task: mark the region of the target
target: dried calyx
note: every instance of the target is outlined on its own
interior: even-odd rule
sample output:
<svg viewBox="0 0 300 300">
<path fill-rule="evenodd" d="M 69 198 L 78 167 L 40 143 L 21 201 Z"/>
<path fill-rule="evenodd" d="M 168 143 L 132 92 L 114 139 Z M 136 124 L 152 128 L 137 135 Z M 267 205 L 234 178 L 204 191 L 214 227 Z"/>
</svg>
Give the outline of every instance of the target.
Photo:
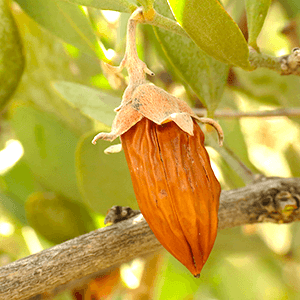
<svg viewBox="0 0 300 300">
<path fill-rule="evenodd" d="M 196 121 L 210 124 L 217 129 L 221 145 L 223 138 L 223 133 L 218 123 L 211 119 L 197 117 L 186 103 L 147 81 L 146 74 L 154 75 L 138 57 L 135 42 L 136 23 L 143 22 L 143 11 L 139 8 L 132 15 L 128 23 L 127 42 L 125 56 L 119 67 L 109 67 L 111 72 L 120 72 L 124 66 L 128 69 L 129 83 L 124 93 L 120 107 L 114 109 L 117 113 L 110 133 L 100 133 L 91 141 L 95 144 L 98 139 L 102 139 L 110 141 L 120 137 L 130 172 L 134 190 L 141 212 L 157 238 L 168 251 L 189 269 L 194 276 L 198 277 L 213 247 L 217 232 L 220 185 L 212 170 L 207 152 L 204 146 L 204 135 Z M 115 145 L 106 149 L 106 153 L 119 152 L 121 147 Z"/>
<path fill-rule="evenodd" d="M 111 73 L 120 73 L 125 66 L 127 68 L 129 79 L 129 83 L 123 95 L 121 105 L 114 110 L 118 113 L 113 123 L 111 133 L 98 133 L 91 143 L 95 144 L 98 139 L 102 139 L 112 141 L 132 127 L 144 117 L 145 117 L 160 125 L 169 121 L 173 121 L 184 131 L 193 136 L 193 123 L 192 118 L 200 122 L 212 125 L 218 133 L 220 147 L 223 142 L 223 132 L 220 126 L 217 122 L 210 118 L 198 117 L 185 102 L 171 95 L 160 88 L 150 83 L 146 79 L 146 74 L 153 76 L 154 74 L 138 56 L 136 48 L 136 44 L 135 40 L 137 23 L 141 23 L 144 21 L 142 8 L 138 8 L 131 16 L 128 22 L 127 33 L 127 41 L 125 55 L 118 68 L 107 64 L 107 66 Z M 120 148 L 111 151 L 117 151 L 122 149 Z M 112 153 L 109 149 L 106 153 Z M 159 107 L 155 106 L 159 103 Z"/>
</svg>

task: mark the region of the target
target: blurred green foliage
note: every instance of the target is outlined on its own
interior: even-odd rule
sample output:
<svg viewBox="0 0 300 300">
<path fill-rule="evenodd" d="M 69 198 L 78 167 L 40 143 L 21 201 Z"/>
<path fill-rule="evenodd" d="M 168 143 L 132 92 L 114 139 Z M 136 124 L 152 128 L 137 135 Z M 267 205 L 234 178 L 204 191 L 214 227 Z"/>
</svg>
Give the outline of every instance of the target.
<svg viewBox="0 0 300 300">
<path fill-rule="evenodd" d="M 52 245 L 94 229 L 96 224 L 102 227 L 105 213 L 112 205 L 122 205 L 137 208 L 129 173 L 123 153 L 107 155 L 102 152 L 111 144 L 100 140 L 95 147 L 91 143 L 93 136 L 100 131 L 109 131 L 114 117 L 113 108 L 119 105 L 126 81 L 126 72 L 118 77 L 109 77 L 100 60 L 110 61 L 117 66 L 124 54 L 128 13 L 134 10 L 138 1 L 113 0 L 22 1 L 11 2 L 0 0 L 0 103 L 1 113 L 0 161 L 0 265 L 23 257 Z M 261 52 L 278 56 L 284 54 L 299 42 L 299 1 L 252 1 L 222 0 L 223 9 L 216 0 L 205 1 L 208 6 L 202 10 L 195 9 L 196 1 L 170 1 L 171 9 L 165 0 L 156 0 L 153 5 L 159 13 L 174 20 L 171 12 L 195 41 L 155 26 L 139 25 L 137 39 L 139 55 L 157 75 L 151 80 L 169 92 L 184 99 L 197 107 L 206 107 L 210 116 L 216 111 L 250 111 L 300 107 L 299 76 L 279 76 L 271 70 L 261 69 L 249 72 L 237 67 L 230 69 L 226 62 L 248 69 L 246 39 L 241 35 L 249 30 L 251 46 L 259 46 Z M 213 251 L 199 279 L 193 279 L 186 269 L 172 257 L 163 252 L 154 284 L 148 287 L 155 299 L 299 299 L 300 273 L 300 228 L 297 224 L 272 226 L 252 225 L 220 231 Z M 221 150 L 205 128 L 213 165 L 223 189 L 239 188 L 249 182 L 249 172 L 272 176 L 299 176 L 300 155 L 299 140 L 299 117 L 263 119 L 256 118 L 228 119 L 220 117 L 219 121 L 225 133 L 225 147 Z M 294 35 L 284 36 L 280 30 L 294 21 L 298 24 Z M 127 289 L 125 279 L 123 289 L 114 299 L 123 299 L 134 290 Z M 56 299 L 72 299 L 72 295 L 67 292 Z M 142 5 L 151 7 L 153 1 L 140 1 Z M 111 9 L 122 13 L 118 15 L 101 10 Z M 262 16 L 257 23 L 255 17 L 258 11 Z M 211 20 L 210 11 L 217 12 Z M 246 172 L 241 163 L 251 170 Z M 235 22 L 226 14 L 226 9 Z M 190 9 L 184 9 L 189 2 Z M 246 15 L 249 21 L 246 27 Z"/>
<path fill-rule="evenodd" d="M 25 61 L 23 53 L 22 44 L 18 31 L 9 6 L 8 1 L 4 0 L 0 0 L 0 42 L 1 46 L 0 57 L 0 80 L 1 84 L 0 89 L 0 108 L 2 109 L 5 105 L 14 92 L 18 84 L 20 79 L 23 72 L 24 66 Z"/>
<path fill-rule="evenodd" d="M 61 243 L 69 239 L 75 238 L 75 237 L 89 232 L 96 229 L 94 222 L 87 209 L 81 204 L 68 199 L 60 195 L 48 192 L 35 192 L 29 196 L 25 204 L 26 216 L 30 226 L 31 226 L 40 234 L 55 244 Z"/>
</svg>

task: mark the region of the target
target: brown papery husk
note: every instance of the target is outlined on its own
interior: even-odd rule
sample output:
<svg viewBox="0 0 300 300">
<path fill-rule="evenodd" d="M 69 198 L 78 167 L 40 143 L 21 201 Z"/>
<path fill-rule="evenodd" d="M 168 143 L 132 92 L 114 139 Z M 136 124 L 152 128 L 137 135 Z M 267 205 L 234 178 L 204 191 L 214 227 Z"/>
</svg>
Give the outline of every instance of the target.
<svg viewBox="0 0 300 300">
<path fill-rule="evenodd" d="M 220 186 L 212 170 L 208 154 L 204 146 L 204 135 L 198 124 L 194 120 L 194 135 L 192 136 L 182 130 L 172 121 L 161 125 L 157 125 L 147 118 L 144 118 L 121 136 L 122 145 L 125 153 L 131 176 L 136 197 L 142 213 L 154 234 L 163 246 L 176 258 L 187 267 L 194 276 L 199 275 L 212 249 L 217 233 Z"/>
</svg>

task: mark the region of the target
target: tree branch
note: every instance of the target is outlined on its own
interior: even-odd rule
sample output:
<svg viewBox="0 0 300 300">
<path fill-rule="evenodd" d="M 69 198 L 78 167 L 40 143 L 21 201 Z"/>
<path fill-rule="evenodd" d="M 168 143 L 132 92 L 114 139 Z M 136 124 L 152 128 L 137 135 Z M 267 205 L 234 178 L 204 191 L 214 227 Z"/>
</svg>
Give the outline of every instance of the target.
<svg viewBox="0 0 300 300">
<path fill-rule="evenodd" d="M 214 117 L 218 119 L 230 119 L 251 118 L 256 118 L 281 117 L 285 116 L 288 117 L 300 117 L 300 108 L 296 107 L 294 108 L 285 108 L 273 110 L 255 111 L 245 112 L 241 111 L 237 111 L 229 109 L 220 110 L 216 110 L 214 114 Z M 202 108 L 193 108 L 193 110 L 198 116 L 202 117 L 207 115 L 207 110 Z"/>
<path fill-rule="evenodd" d="M 258 53 L 256 50 L 249 46 L 249 60 L 252 66 L 256 68 L 259 67 L 263 67 L 271 69 L 278 72 L 282 75 L 300 75 L 300 48 L 294 48 L 291 54 L 279 57 L 275 57 L 267 55 L 262 53 Z"/>
<path fill-rule="evenodd" d="M 162 248 L 145 221 L 139 214 L 137 217 L 94 231 L 19 260 L 0 268 L 0 300 L 24 300 L 39 294 L 50 291 L 59 286 L 131 260 L 136 257 L 145 255 Z M 225 191 L 221 193 L 219 213 L 219 230 L 251 223 L 265 222 L 286 223 L 300 220 L 300 178 L 264 178 L 252 184 L 235 190 Z"/>
<path fill-rule="evenodd" d="M 253 47 L 249 46 L 249 61 L 253 68 L 254 69 L 263 67 L 271 69 L 278 72 L 282 75 L 300 75 L 300 49 L 298 46 L 292 50 L 291 54 L 278 57 L 271 56 L 260 52 L 256 51 Z M 159 27 L 185 37 L 190 37 L 181 26 L 175 21 L 161 15 L 154 11 L 153 18 L 148 19 L 146 14 L 144 12 L 144 19 L 143 23 Z"/>
</svg>

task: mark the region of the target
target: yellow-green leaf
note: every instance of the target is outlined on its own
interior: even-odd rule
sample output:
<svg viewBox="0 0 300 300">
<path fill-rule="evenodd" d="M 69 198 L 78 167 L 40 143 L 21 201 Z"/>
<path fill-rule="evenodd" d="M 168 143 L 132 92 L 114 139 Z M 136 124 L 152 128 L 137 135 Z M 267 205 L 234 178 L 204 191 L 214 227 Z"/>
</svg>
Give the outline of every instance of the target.
<svg viewBox="0 0 300 300">
<path fill-rule="evenodd" d="M 75 169 L 75 151 L 78 139 L 76 135 L 68 129 L 66 125 L 54 115 L 42 111 L 36 108 L 32 105 L 27 105 L 16 101 L 12 107 L 10 122 L 14 129 L 17 137 L 20 141 L 24 149 L 24 157 L 28 163 L 28 165 L 34 174 L 36 179 L 45 187 L 62 195 L 70 199 L 80 201 L 81 197 L 77 185 Z"/>
<path fill-rule="evenodd" d="M 169 3 L 172 9 L 174 15 L 179 24 L 180 24 L 199 47 L 213 57 L 223 62 L 246 69 L 251 69 L 248 59 L 249 52 L 247 43 L 236 23 L 232 19 L 217 0 L 169 0 Z"/>
<path fill-rule="evenodd" d="M 115 205 L 129 206 L 133 208 L 137 208 L 137 204 L 134 193 L 129 172 L 124 153 L 122 152 L 108 155 L 104 154 L 104 150 L 111 145 L 111 143 L 99 140 L 95 146 L 91 142 L 93 138 L 98 132 L 90 132 L 81 137 L 76 150 L 76 167 L 78 182 L 85 203 L 93 210 L 105 215 L 108 209 Z"/>
<path fill-rule="evenodd" d="M 153 6 L 154 0 L 139 0 L 138 2 L 147 10 L 151 8 L 153 8 Z"/>
<path fill-rule="evenodd" d="M 92 7 L 103 10 L 112 10 L 121 12 L 130 13 L 134 11 L 137 7 L 136 5 L 126 0 L 67 0 L 68 2 L 79 5 L 85 6 Z"/>
<path fill-rule="evenodd" d="M 285 149 L 284 153 L 292 175 L 294 177 L 300 177 L 300 172 L 299 168 L 300 160 L 300 154 L 298 150 L 293 144 L 289 144 L 289 146 Z"/>
<path fill-rule="evenodd" d="M 22 51 L 22 45 L 16 25 L 8 5 L 8 1 L 4 0 L 0 0 L 0 109 L 2 109 L 9 99 L 14 92 L 20 80 L 24 67 L 24 57 Z"/>
<path fill-rule="evenodd" d="M 271 0 L 246 0 L 246 4 L 247 20 L 249 36 L 248 41 L 249 45 L 257 49 L 257 46 L 256 41 L 259 34 L 261 30 L 270 5 L 271 4 Z"/>
<path fill-rule="evenodd" d="M 190 38 L 177 35 L 177 34 L 155 27 L 154 26 L 155 33 L 166 56 L 173 67 L 184 81 L 190 86 L 197 95 L 204 106 L 206 106 L 211 116 L 217 107 L 221 99 L 224 87 L 226 82 L 229 66 L 219 61 L 208 55 L 198 47 Z M 172 14 L 166 0 L 156 0 L 155 5 L 156 3 L 155 9 L 161 14 L 168 18 L 172 18 Z"/>
<path fill-rule="evenodd" d="M 79 109 L 83 113 L 97 120 L 106 125 L 111 126 L 115 115 L 113 109 L 119 105 L 121 101 L 121 99 L 102 92 L 102 91 L 91 88 L 80 84 L 69 82 L 60 81 L 54 84 L 55 88 L 61 93 L 63 97 L 69 101 Z"/>
<path fill-rule="evenodd" d="M 25 206 L 27 219 L 30 225 L 39 233 L 53 243 L 60 243 L 96 229 L 94 222 L 88 211 L 84 205 L 80 203 L 71 201 L 71 200 L 51 192 L 35 192 L 29 196 Z"/>
<path fill-rule="evenodd" d="M 26 56 L 26 67 L 24 74 L 16 92 L 14 98 L 24 102 L 34 102 L 41 110 L 53 113 L 62 121 L 67 124 L 70 129 L 80 135 L 92 129 L 94 124 L 90 119 L 80 113 L 78 109 L 70 106 L 53 88 L 52 82 L 59 80 L 74 80 L 74 75 L 70 69 L 70 67 L 75 61 L 65 53 L 63 46 L 58 39 L 49 32 L 45 30 L 23 12 L 19 12 L 17 20 L 24 47 Z M 85 69 L 78 65 L 80 72 L 80 76 L 75 76 L 77 80 L 88 81 L 91 75 L 98 74 L 102 70 L 94 58 L 84 55 L 74 63 L 77 65 L 80 61 L 84 62 Z"/>
<path fill-rule="evenodd" d="M 58 0 L 16 0 L 25 12 L 38 23 L 60 38 L 65 42 L 71 44 L 89 55 L 100 58 L 106 61 L 108 61 L 105 55 L 103 46 L 99 41 L 94 33 L 91 25 L 83 10 L 78 6 L 70 3 Z"/>
<path fill-rule="evenodd" d="M 290 19 L 297 17 L 298 14 L 299 16 L 300 10 L 300 1 L 298 0 L 279 0 L 280 3 L 285 10 L 285 11 Z"/>
</svg>

